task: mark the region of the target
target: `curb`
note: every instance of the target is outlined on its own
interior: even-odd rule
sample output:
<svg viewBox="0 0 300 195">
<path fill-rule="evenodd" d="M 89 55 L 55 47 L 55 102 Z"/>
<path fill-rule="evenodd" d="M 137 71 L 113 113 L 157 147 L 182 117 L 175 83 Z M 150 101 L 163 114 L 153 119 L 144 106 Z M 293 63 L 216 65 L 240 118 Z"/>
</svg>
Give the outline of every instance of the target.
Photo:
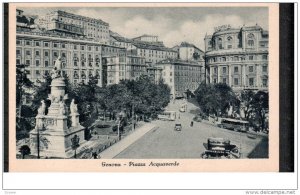
<svg viewBox="0 0 300 195">
<path fill-rule="evenodd" d="M 136 130 L 129 135 L 124 138 L 120 141 L 114 144 L 99 154 L 102 160 L 103 159 L 111 159 L 118 155 L 119 154 L 124 150 L 143 136 L 150 131 L 158 128 L 156 125 L 152 124 L 145 124 L 145 125 Z"/>
</svg>

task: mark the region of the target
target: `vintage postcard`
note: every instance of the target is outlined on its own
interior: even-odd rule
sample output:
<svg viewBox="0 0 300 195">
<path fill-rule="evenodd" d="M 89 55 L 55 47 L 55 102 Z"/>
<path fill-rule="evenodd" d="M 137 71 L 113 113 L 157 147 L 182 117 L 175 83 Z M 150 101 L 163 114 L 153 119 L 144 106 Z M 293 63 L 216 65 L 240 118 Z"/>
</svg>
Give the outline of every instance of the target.
<svg viewBox="0 0 300 195">
<path fill-rule="evenodd" d="M 277 172 L 279 168 L 279 79 L 279 5 L 275 3 L 148 3 L 10 3 L 9 9 L 9 172 L 49 172 L 53 171 L 74 172 L 225 172 L 232 171 L 255 172 Z"/>
</svg>

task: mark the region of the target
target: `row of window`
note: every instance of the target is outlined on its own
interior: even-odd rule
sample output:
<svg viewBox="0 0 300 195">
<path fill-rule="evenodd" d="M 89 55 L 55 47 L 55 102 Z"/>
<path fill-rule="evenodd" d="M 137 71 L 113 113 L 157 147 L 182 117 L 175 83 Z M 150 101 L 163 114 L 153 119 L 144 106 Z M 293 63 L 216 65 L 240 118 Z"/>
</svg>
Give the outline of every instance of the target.
<svg viewBox="0 0 300 195">
<path fill-rule="evenodd" d="M 268 66 L 266 65 L 261 66 L 262 68 L 262 72 L 267 73 L 268 69 Z M 252 73 L 253 71 L 254 73 L 254 66 L 248 66 L 248 72 Z M 227 74 L 228 68 L 226 67 L 222 67 L 222 72 L 223 74 Z M 239 69 L 241 69 L 237 66 L 235 66 L 233 70 L 235 70 L 232 72 L 236 73 L 239 73 Z M 213 72 L 214 74 L 218 74 L 218 69 L 217 67 L 213 67 Z"/>
<path fill-rule="evenodd" d="M 31 56 L 32 54 L 32 50 L 25 50 L 25 56 Z M 41 56 L 40 51 L 41 50 L 36 50 L 34 51 L 35 57 L 39 57 Z M 53 57 L 58 57 L 59 53 L 60 53 L 59 51 L 52 51 Z M 21 55 L 21 50 L 19 49 L 17 49 L 16 52 L 17 57 L 20 57 Z M 76 53 L 74 53 L 73 56 L 73 60 L 79 60 L 78 58 L 78 54 Z M 94 59 L 92 55 L 93 54 L 88 54 L 88 57 L 89 61 L 93 61 Z M 66 52 L 61 52 L 61 58 L 66 58 Z M 44 57 L 48 57 L 49 55 L 49 51 L 47 50 L 48 51 L 44 51 Z M 81 54 L 81 59 L 85 59 L 86 58 L 86 54 Z M 95 60 L 100 60 L 98 55 L 95 55 Z"/>
<path fill-rule="evenodd" d="M 126 69 L 127 71 L 132 70 L 137 70 L 146 71 L 146 67 L 144 66 L 126 66 Z M 109 65 L 108 67 L 107 65 L 107 70 L 114 70 L 117 68 L 114 66 Z M 123 65 L 121 65 L 120 68 L 120 70 L 125 70 L 125 66 Z"/>
<path fill-rule="evenodd" d="M 201 67 L 193 66 L 185 66 L 175 65 L 174 68 L 176 70 L 188 70 L 197 71 L 201 71 Z"/>
<path fill-rule="evenodd" d="M 30 63 L 33 62 L 29 59 L 26 59 L 25 62 L 26 65 L 32 66 L 36 65 L 34 66 L 41 66 L 45 67 L 54 66 L 56 61 L 54 59 L 52 64 L 48 63 L 51 61 L 47 60 L 44 60 L 44 65 L 41 64 L 41 60 L 37 59 L 33 61 L 36 63 L 32 64 Z M 97 67 L 101 66 L 99 62 L 93 63 L 94 62 L 89 62 L 87 63 L 82 61 L 81 63 L 77 62 L 78 61 L 74 61 L 73 66 L 78 68 L 79 64 L 81 64 L 81 67 L 87 67 L 85 66 L 92 67 L 95 65 Z M 16 64 L 19 65 L 21 64 L 21 59 L 16 59 Z"/>
<path fill-rule="evenodd" d="M 84 25 L 97 27 L 103 29 L 101 28 L 106 29 L 108 29 L 108 26 L 103 25 L 103 23 L 101 22 L 95 21 L 97 20 L 92 20 L 92 22 L 88 22 L 84 21 L 84 19 L 83 18 L 79 19 L 75 19 L 66 17 L 60 17 L 57 19 L 63 22 L 66 22 L 71 24 Z M 48 21 L 49 21 L 53 18 L 49 17 L 48 16 Z"/>
<path fill-rule="evenodd" d="M 176 55 L 176 54 L 175 52 L 171 52 L 161 51 L 156 50 L 142 49 L 138 49 L 138 51 L 137 49 L 138 53 L 144 54 L 149 53 L 150 55 L 150 52 L 153 56 L 155 53 L 155 56 L 160 55 L 164 56 L 165 55 Z"/>
<path fill-rule="evenodd" d="M 67 43 L 53 42 L 38 41 L 28 40 L 24 40 L 24 44 L 25 46 L 29 46 L 42 47 L 42 46 L 48 48 L 52 47 L 53 48 L 60 48 L 64 49 L 68 47 L 71 49 L 77 50 L 81 49 L 79 50 L 85 51 L 83 50 L 92 51 L 100 51 L 100 46 L 84 45 Z M 118 52 L 119 50 L 119 48 L 109 47 L 102 47 L 102 51 L 105 52 Z M 19 39 L 17 39 L 16 44 L 19 45 L 23 45 L 23 41 Z"/>
<path fill-rule="evenodd" d="M 87 75 L 90 77 L 96 76 L 97 78 L 99 77 L 100 79 L 100 75 L 98 71 L 94 72 L 90 71 L 86 72 L 84 71 L 76 71 L 76 69 L 73 73 L 74 78 L 79 78 L 79 72 L 81 76 L 81 78 L 86 78 L 86 74 Z M 45 71 L 41 70 L 28 70 L 27 73 L 29 75 L 31 75 L 32 72 L 35 73 L 35 77 L 39 77 L 43 75 L 47 75 L 50 74 L 51 71 L 49 70 L 43 70 Z M 66 71 L 62 71 L 63 76 L 64 75 L 67 75 Z"/>
<path fill-rule="evenodd" d="M 207 62 L 213 63 L 214 62 L 218 62 L 235 61 L 242 61 L 247 60 L 251 61 L 256 60 L 268 60 L 268 55 L 266 54 L 262 55 L 249 55 L 244 57 L 240 56 L 223 57 L 215 57 L 209 58 L 208 57 Z"/>
<path fill-rule="evenodd" d="M 255 78 L 249 78 L 248 81 L 248 86 L 253 87 L 255 86 Z M 240 80 L 239 78 L 234 78 L 233 81 L 233 86 L 239 86 L 241 85 Z M 262 82 L 261 86 L 263 87 L 267 87 L 268 85 L 268 79 L 266 78 L 264 78 L 261 80 Z M 222 78 L 222 83 L 228 84 L 228 82 L 227 78 Z M 218 83 L 217 78 L 214 78 L 213 82 L 214 84 Z"/>
</svg>

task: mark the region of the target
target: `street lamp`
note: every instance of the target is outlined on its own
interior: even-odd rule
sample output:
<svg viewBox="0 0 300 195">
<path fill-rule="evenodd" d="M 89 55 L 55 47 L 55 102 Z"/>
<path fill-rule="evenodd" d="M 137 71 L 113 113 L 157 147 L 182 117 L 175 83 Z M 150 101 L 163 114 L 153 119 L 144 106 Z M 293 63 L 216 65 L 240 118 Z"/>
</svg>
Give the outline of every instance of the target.
<svg viewBox="0 0 300 195">
<path fill-rule="evenodd" d="M 76 150 L 79 146 L 79 143 L 80 139 L 78 135 L 76 133 L 72 139 L 71 137 L 72 147 L 73 151 L 74 149 L 75 155 L 74 153 L 74 158 L 76 158 Z"/>
</svg>

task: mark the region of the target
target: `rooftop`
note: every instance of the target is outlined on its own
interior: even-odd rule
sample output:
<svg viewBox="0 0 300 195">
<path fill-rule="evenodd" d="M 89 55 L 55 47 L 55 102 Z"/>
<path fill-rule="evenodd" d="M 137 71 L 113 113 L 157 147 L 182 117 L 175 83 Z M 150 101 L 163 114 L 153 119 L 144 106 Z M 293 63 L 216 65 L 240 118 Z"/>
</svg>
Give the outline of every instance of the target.
<svg viewBox="0 0 300 195">
<path fill-rule="evenodd" d="M 142 35 L 134 38 L 132 39 L 137 39 L 143 37 L 159 37 L 155 35 L 150 35 L 144 34 Z"/>
<path fill-rule="evenodd" d="M 193 44 L 186 42 L 182 42 L 180 46 L 181 47 L 192 47 L 201 51 L 202 53 L 203 51 L 197 47 Z"/>
<path fill-rule="evenodd" d="M 52 13 L 52 14 L 57 12 L 59 14 L 66 15 L 74 17 L 79 17 L 83 19 L 92 21 L 93 22 L 98 22 L 104 25 L 109 26 L 109 24 L 100 19 L 92 18 L 85 16 L 75 14 L 71 13 L 61 10 L 57 10 L 50 13 Z"/>
<path fill-rule="evenodd" d="M 186 61 L 179 59 L 167 59 L 157 62 L 157 64 L 175 64 L 190 65 L 199 65 L 197 66 L 202 65 L 197 61 L 191 61 L 193 60 Z"/>
<path fill-rule="evenodd" d="M 131 43 L 134 42 L 130 39 L 124 37 L 118 36 L 114 34 L 109 35 L 116 40 L 122 42 Z"/>
<path fill-rule="evenodd" d="M 165 47 L 162 43 L 160 44 L 155 44 L 147 42 L 140 42 L 134 41 L 132 44 L 138 48 L 145 49 L 158 50 L 163 51 L 176 52 L 170 48 Z"/>
</svg>

